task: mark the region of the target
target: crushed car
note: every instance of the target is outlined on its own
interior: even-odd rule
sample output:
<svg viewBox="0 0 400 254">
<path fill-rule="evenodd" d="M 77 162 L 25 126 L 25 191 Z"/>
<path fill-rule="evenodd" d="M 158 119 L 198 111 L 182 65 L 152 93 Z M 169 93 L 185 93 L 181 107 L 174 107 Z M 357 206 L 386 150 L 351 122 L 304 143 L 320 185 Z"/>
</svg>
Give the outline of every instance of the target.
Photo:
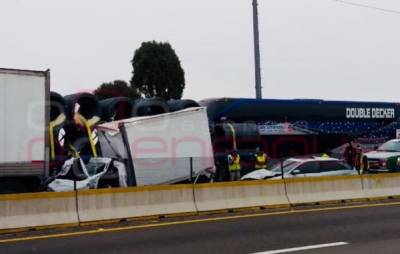
<svg viewBox="0 0 400 254">
<path fill-rule="evenodd" d="M 48 180 L 48 190 L 56 192 L 69 191 L 87 189 L 93 189 L 113 187 L 127 187 L 127 177 L 125 165 L 119 161 L 108 158 L 96 157 L 92 157 L 86 164 L 82 158 L 72 158 L 66 161 L 59 173 Z"/>
</svg>

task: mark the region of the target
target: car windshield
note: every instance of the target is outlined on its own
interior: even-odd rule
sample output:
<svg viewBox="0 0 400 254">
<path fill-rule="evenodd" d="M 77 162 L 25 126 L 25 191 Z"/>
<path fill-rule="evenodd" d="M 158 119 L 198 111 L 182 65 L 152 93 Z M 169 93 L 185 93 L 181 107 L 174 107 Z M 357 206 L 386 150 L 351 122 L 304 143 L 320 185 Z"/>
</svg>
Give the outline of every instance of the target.
<svg viewBox="0 0 400 254">
<path fill-rule="evenodd" d="M 300 161 L 292 160 L 291 161 L 290 159 L 283 162 L 283 171 L 284 173 L 288 173 L 293 169 L 302 163 Z M 272 171 L 276 173 L 281 173 L 281 164 L 279 163 L 275 165 L 271 170 Z"/>
<path fill-rule="evenodd" d="M 400 152 L 400 141 L 396 141 L 398 140 L 394 141 L 390 141 L 385 143 L 378 148 L 378 151 L 391 152 Z"/>
<path fill-rule="evenodd" d="M 99 173 L 105 169 L 103 168 L 107 165 L 105 163 L 96 161 L 90 161 L 84 166 L 86 166 L 87 174 L 88 172 L 89 176 L 93 176 Z"/>
</svg>

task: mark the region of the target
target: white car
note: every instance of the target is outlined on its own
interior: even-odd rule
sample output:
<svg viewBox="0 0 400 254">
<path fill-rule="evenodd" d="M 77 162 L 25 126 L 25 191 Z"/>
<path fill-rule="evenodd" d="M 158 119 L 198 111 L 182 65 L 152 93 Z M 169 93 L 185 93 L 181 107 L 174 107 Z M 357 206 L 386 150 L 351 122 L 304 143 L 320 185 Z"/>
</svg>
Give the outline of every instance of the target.
<svg viewBox="0 0 400 254">
<path fill-rule="evenodd" d="M 283 162 L 283 168 L 279 162 L 269 170 L 263 169 L 257 170 L 243 176 L 240 180 L 250 180 L 273 179 L 282 179 L 282 170 L 284 178 L 303 177 L 331 176 L 337 176 L 356 175 L 359 173 L 350 166 L 341 160 L 335 158 L 315 157 L 311 157 L 309 158 L 292 158 L 288 159 Z"/>
</svg>

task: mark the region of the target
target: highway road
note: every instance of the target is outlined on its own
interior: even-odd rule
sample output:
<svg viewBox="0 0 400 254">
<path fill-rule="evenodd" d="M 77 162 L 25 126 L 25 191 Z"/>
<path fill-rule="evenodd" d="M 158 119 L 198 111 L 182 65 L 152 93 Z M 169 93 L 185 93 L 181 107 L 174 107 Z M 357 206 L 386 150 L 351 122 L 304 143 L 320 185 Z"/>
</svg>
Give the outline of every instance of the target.
<svg viewBox="0 0 400 254">
<path fill-rule="evenodd" d="M 192 221 L 163 222 L 151 225 L 133 226 L 86 231 L 70 235 L 69 233 L 43 236 L 15 236 L 11 239 L 5 240 L 0 240 L 0 253 L 5 254 L 28 253 L 53 254 L 89 253 L 103 254 L 162 253 L 230 253 L 263 253 L 267 254 L 282 253 L 317 253 L 321 254 L 336 253 L 352 253 L 356 254 L 375 253 L 400 253 L 400 203 L 396 203 L 389 205 L 371 205 L 340 208 L 323 208 L 292 212 L 281 212 L 262 214 L 251 214 L 201 218 Z"/>
</svg>

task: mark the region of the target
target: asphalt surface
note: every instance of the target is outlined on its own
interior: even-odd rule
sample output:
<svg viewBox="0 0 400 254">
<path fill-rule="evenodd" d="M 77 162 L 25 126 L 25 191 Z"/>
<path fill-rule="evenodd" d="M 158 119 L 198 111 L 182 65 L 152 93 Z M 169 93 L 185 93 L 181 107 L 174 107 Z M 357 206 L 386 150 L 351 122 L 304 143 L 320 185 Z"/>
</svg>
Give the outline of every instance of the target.
<svg viewBox="0 0 400 254">
<path fill-rule="evenodd" d="M 230 253 L 256 253 L 260 252 L 269 253 L 319 253 L 323 254 L 334 253 L 400 253 L 400 205 L 390 206 L 307 212 L 292 214 L 284 214 L 226 219 L 222 220 L 191 223 L 185 224 L 98 233 L 94 234 L 5 243 L 0 243 L 0 253 L 8 254 L 21 253 L 60 254 L 83 253 L 109 254 L 154 253 Z M 344 242 L 344 245 L 294 252 L 267 252 L 274 250 L 335 243 Z"/>
</svg>

